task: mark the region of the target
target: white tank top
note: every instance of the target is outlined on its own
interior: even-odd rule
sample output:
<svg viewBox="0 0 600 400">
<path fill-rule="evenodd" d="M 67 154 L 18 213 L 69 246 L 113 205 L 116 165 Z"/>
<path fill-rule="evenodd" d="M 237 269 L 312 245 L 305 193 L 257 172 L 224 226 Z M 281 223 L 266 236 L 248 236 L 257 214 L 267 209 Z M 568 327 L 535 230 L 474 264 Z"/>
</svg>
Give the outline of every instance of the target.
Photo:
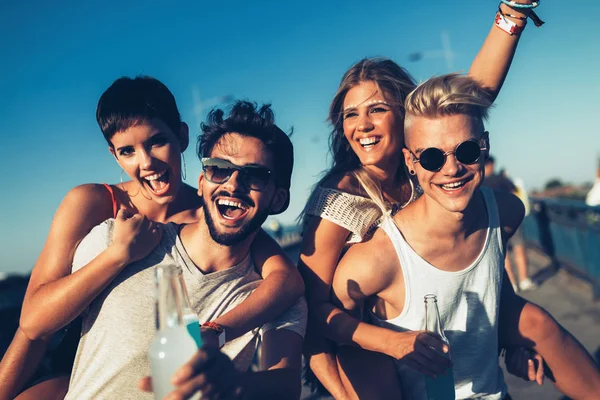
<svg viewBox="0 0 600 400">
<path fill-rule="evenodd" d="M 486 188 L 482 188 L 489 221 L 485 243 L 477 259 L 469 266 L 458 272 L 443 271 L 430 264 L 418 255 L 406 241 L 392 220 L 387 216 L 380 226 L 390 238 L 399 258 L 406 288 L 405 306 L 401 314 L 391 320 L 382 320 L 370 313 L 374 324 L 399 331 L 425 329 L 424 295 L 432 293 L 437 296 L 439 312 L 445 333 L 450 343 L 450 350 L 454 365 L 456 400 L 475 397 L 485 399 L 502 399 L 506 393 L 506 387 L 498 359 L 498 314 L 504 265 L 504 251 L 496 202 L 493 192 Z M 404 397 L 412 400 L 426 399 L 425 386 L 423 375 L 397 361 Z"/>
</svg>

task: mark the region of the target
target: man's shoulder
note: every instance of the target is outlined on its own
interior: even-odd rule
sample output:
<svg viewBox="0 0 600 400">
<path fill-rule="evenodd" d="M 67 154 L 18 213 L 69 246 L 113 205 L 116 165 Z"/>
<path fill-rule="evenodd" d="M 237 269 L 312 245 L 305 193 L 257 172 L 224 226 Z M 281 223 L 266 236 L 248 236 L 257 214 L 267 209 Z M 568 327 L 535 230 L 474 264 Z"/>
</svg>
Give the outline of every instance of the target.
<svg viewBox="0 0 600 400">
<path fill-rule="evenodd" d="M 346 253 L 343 258 L 348 263 L 359 268 L 370 271 L 374 274 L 381 273 L 383 269 L 397 266 L 398 259 L 395 255 L 395 248 L 390 238 L 383 228 L 379 227 L 370 238 L 363 242 L 352 245 Z M 363 268 L 366 266 L 374 266 L 377 268 Z"/>
</svg>

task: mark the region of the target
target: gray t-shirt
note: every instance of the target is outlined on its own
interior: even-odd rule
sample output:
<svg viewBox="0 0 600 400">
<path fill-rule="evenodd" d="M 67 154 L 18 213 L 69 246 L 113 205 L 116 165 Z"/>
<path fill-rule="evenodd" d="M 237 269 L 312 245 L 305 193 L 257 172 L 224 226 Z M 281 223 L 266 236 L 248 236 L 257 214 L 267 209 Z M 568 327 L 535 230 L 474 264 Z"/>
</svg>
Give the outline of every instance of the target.
<svg viewBox="0 0 600 400">
<path fill-rule="evenodd" d="M 151 399 L 153 395 L 137 390 L 138 379 L 151 374 L 147 353 L 155 333 L 154 266 L 159 265 L 176 265 L 181 268 L 192 306 L 201 322 L 213 320 L 233 308 L 249 296 L 260 283 L 261 277 L 255 270 L 249 255 L 240 263 L 227 269 L 208 274 L 202 273 L 189 258 L 178 235 L 181 225 L 166 224 L 161 242 L 147 257 L 124 268 L 103 292 L 92 302 L 83 315 L 82 336 L 78 347 L 68 393 L 65 399 Z M 259 335 L 271 329 L 287 329 L 304 336 L 307 317 L 306 301 L 302 297 L 297 303 L 275 320 L 236 339 L 226 343 L 222 350 L 232 359 L 239 370 L 247 370 L 256 351 Z M 95 227 L 82 241 L 75 254 L 72 273 L 84 266 L 106 249 L 112 241 L 114 220 L 110 219 Z"/>
</svg>

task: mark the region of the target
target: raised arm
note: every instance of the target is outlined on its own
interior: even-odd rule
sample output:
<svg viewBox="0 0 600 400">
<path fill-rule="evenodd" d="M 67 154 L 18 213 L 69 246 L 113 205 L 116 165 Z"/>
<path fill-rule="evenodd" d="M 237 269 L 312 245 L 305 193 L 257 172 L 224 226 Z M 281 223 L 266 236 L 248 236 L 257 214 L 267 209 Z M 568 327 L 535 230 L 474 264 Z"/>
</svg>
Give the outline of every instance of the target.
<svg viewBox="0 0 600 400">
<path fill-rule="evenodd" d="M 504 82 L 511 64 L 520 38 L 520 34 L 510 35 L 499 28 L 494 23 L 479 52 L 475 58 L 469 70 L 469 75 L 489 89 L 494 99 L 496 98 Z M 527 15 L 517 9 L 511 8 L 502 3 L 500 7 L 506 15 L 506 13 L 520 17 L 524 17 Z M 514 22 L 519 26 L 524 26 L 526 21 L 517 18 L 505 17 Z M 521 3 L 531 3 L 533 0 L 520 0 Z"/>
<path fill-rule="evenodd" d="M 116 218 L 112 244 L 76 272 L 71 274 L 72 262 L 77 246 L 82 239 L 93 227 L 112 215 L 112 205 L 105 189 L 96 185 L 83 185 L 75 188 L 68 193 L 55 214 L 47 240 L 40 256 L 34 267 L 24 301 L 20 324 L 22 330 L 30 339 L 34 340 L 57 331 L 78 316 L 127 264 L 144 257 L 154 248 L 160 239 L 162 232 L 160 226 L 137 214 L 132 215 L 122 209 Z"/>
<path fill-rule="evenodd" d="M 234 339 L 259 326 L 277 317 L 296 302 L 304 293 L 304 284 L 301 276 L 297 268 L 285 254 L 281 248 L 266 232 L 261 229 L 252 244 L 251 253 L 254 263 L 263 280 L 250 296 L 241 303 L 225 314 L 219 317 L 214 321 L 225 328 L 227 340 Z"/>
</svg>

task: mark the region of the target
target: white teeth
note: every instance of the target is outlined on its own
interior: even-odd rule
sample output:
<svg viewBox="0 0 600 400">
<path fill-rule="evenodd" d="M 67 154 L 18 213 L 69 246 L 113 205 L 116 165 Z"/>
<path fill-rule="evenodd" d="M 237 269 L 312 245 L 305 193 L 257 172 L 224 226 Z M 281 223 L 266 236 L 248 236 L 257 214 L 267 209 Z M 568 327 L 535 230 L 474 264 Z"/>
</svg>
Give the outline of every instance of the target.
<svg viewBox="0 0 600 400">
<path fill-rule="evenodd" d="M 445 184 L 441 185 L 444 189 L 452 189 L 460 187 L 464 185 L 465 181 L 463 180 L 464 181 L 460 181 L 452 183 Z"/>
<path fill-rule="evenodd" d="M 158 179 L 165 174 L 166 171 L 162 171 L 162 172 L 151 175 L 144 178 L 145 179 L 150 181 Z"/>
<path fill-rule="evenodd" d="M 369 137 L 367 138 L 363 138 L 359 139 L 359 143 L 364 146 L 373 144 L 379 141 L 379 139 L 375 137 Z"/>
<path fill-rule="evenodd" d="M 218 205 L 229 206 L 240 208 L 240 209 L 245 210 L 248 208 L 246 207 L 240 202 L 230 201 L 232 200 L 219 199 L 217 202 Z"/>
</svg>

